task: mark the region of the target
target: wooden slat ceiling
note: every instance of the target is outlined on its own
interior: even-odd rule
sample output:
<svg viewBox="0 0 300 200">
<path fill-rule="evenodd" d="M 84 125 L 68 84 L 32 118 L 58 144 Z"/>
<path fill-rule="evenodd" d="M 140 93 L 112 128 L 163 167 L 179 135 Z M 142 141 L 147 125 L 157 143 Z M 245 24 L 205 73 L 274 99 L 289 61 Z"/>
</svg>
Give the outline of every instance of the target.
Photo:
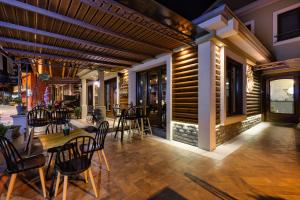
<svg viewBox="0 0 300 200">
<path fill-rule="evenodd" d="M 178 31 L 157 22 L 117 2 L 112 0 L 24 0 L 20 1 L 12 0 L 0 0 L 0 45 L 11 54 L 17 57 L 38 58 L 48 59 L 54 62 L 57 61 L 61 63 L 66 62 L 88 67 L 93 66 L 105 68 L 126 68 L 134 64 L 163 53 L 170 52 L 175 48 L 193 41 L 186 33 Z"/>
</svg>

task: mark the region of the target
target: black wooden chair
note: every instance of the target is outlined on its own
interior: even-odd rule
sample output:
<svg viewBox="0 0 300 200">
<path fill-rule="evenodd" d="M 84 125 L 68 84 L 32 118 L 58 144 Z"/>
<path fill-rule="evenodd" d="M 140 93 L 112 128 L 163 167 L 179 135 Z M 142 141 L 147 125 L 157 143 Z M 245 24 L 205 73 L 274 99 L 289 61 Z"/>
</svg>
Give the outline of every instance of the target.
<svg viewBox="0 0 300 200">
<path fill-rule="evenodd" d="M 50 123 L 52 124 L 48 124 L 46 128 L 46 132 L 47 136 L 49 134 L 54 134 L 63 132 L 63 126 L 65 125 L 61 124 L 54 124 Z M 48 155 L 49 153 L 49 158 L 47 164 L 46 174 L 45 177 L 48 178 L 49 171 L 51 164 L 51 162 L 55 153 L 57 153 L 59 151 L 59 147 L 55 147 L 57 148 L 52 148 L 47 150 Z"/>
<path fill-rule="evenodd" d="M 121 141 L 123 141 L 124 131 L 124 126 L 126 125 L 126 121 L 127 111 L 126 109 L 122 109 L 120 118 L 119 118 L 117 127 L 116 129 L 114 138 L 117 138 L 118 133 L 120 132 L 121 134 Z"/>
<path fill-rule="evenodd" d="M 60 181 L 60 177 L 64 175 L 63 190 L 63 200 L 66 200 L 67 189 L 68 179 L 69 176 L 80 175 L 78 174 L 84 173 L 85 178 L 87 183 L 87 174 L 88 172 L 92 185 L 96 197 L 97 199 L 98 195 L 91 169 L 91 163 L 92 157 L 96 147 L 96 143 L 94 138 L 89 136 L 80 136 L 75 138 L 74 138 L 69 141 L 63 145 L 57 153 L 56 158 L 55 167 L 58 173 L 55 188 L 55 196 L 57 196 Z"/>
<path fill-rule="evenodd" d="M 0 136 L 0 148 L 6 162 L 6 172 L 11 175 L 10 181 L 7 194 L 6 196 L 6 200 L 10 199 L 10 197 L 12 193 L 16 178 L 18 173 L 23 172 L 34 169 L 38 169 L 42 186 L 43 194 L 44 198 L 46 198 L 46 194 L 45 181 L 44 177 L 43 168 L 45 164 L 45 159 L 43 155 L 42 154 L 29 157 L 25 158 L 22 158 L 14 146 L 7 138 Z"/>
<path fill-rule="evenodd" d="M 102 121 L 104 122 L 101 122 L 97 130 L 95 138 L 96 144 L 95 152 L 96 150 L 97 152 L 100 164 L 102 163 L 101 155 L 102 153 L 102 156 L 106 165 L 107 170 L 110 171 L 110 169 L 104 150 L 104 146 L 105 140 L 109 127 L 109 123 L 106 121 Z"/>
<path fill-rule="evenodd" d="M 27 143 L 25 151 L 28 151 L 28 155 L 30 155 L 32 146 L 33 138 L 34 138 L 35 128 L 39 127 L 43 127 L 48 125 L 50 121 L 50 113 L 48 110 L 41 108 L 35 108 L 37 109 L 33 109 L 27 113 L 27 121 L 28 125 L 31 129 Z"/>
<path fill-rule="evenodd" d="M 66 108 L 57 108 L 59 109 L 55 109 L 52 113 L 51 111 L 51 123 L 54 124 L 64 124 L 69 123 L 70 119 L 69 112 Z"/>
</svg>

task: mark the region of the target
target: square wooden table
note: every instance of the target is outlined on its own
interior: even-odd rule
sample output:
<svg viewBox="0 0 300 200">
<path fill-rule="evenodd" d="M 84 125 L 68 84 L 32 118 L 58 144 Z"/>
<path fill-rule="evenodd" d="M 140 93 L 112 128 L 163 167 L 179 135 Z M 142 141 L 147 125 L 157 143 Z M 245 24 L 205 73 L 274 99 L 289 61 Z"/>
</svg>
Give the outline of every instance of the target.
<svg viewBox="0 0 300 200">
<path fill-rule="evenodd" d="M 79 136 L 90 136 L 94 138 L 95 136 L 95 134 L 89 133 L 82 129 L 74 129 L 76 130 L 71 130 L 69 135 L 65 136 L 64 135 L 63 133 L 56 133 L 45 135 L 39 135 L 38 137 L 42 145 L 43 150 L 47 150 L 53 148 L 62 146 L 67 142 L 72 139 Z"/>
</svg>

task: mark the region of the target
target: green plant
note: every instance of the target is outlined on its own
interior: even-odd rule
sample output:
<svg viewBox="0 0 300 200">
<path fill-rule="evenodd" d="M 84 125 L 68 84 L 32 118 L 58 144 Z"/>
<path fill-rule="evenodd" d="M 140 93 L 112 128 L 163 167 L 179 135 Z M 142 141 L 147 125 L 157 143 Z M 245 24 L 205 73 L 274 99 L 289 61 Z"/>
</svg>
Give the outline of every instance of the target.
<svg viewBox="0 0 300 200">
<path fill-rule="evenodd" d="M 77 119 L 80 118 L 81 114 L 81 108 L 79 107 L 75 107 L 74 111 L 75 115 L 77 118 Z"/>
<path fill-rule="evenodd" d="M 8 129 L 8 127 L 3 124 L 0 123 L 0 136 L 5 136 L 6 133 Z"/>
<path fill-rule="evenodd" d="M 19 105 L 22 105 L 22 98 L 20 97 L 18 97 L 14 99 L 14 102 Z"/>
</svg>

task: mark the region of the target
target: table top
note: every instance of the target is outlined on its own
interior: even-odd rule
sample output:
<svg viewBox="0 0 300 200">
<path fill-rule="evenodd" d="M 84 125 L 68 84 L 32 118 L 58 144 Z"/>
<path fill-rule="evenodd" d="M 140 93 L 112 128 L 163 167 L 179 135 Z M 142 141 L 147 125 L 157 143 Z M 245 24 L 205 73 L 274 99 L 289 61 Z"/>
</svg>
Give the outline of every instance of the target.
<svg viewBox="0 0 300 200">
<path fill-rule="evenodd" d="M 96 135 L 85 131 L 82 129 L 74 129 L 76 130 L 71 130 L 69 135 L 65 136 L 64 135 L 63 133 L 57 133 L 45 135 L 39 135 L 38 137 L 42 145 L 44 151 L 52 148 L 59 147 L 63 145 L 70 140 L 76 137 L 81 136 L 89 136 L 93 137 Z"/>
</svg>

